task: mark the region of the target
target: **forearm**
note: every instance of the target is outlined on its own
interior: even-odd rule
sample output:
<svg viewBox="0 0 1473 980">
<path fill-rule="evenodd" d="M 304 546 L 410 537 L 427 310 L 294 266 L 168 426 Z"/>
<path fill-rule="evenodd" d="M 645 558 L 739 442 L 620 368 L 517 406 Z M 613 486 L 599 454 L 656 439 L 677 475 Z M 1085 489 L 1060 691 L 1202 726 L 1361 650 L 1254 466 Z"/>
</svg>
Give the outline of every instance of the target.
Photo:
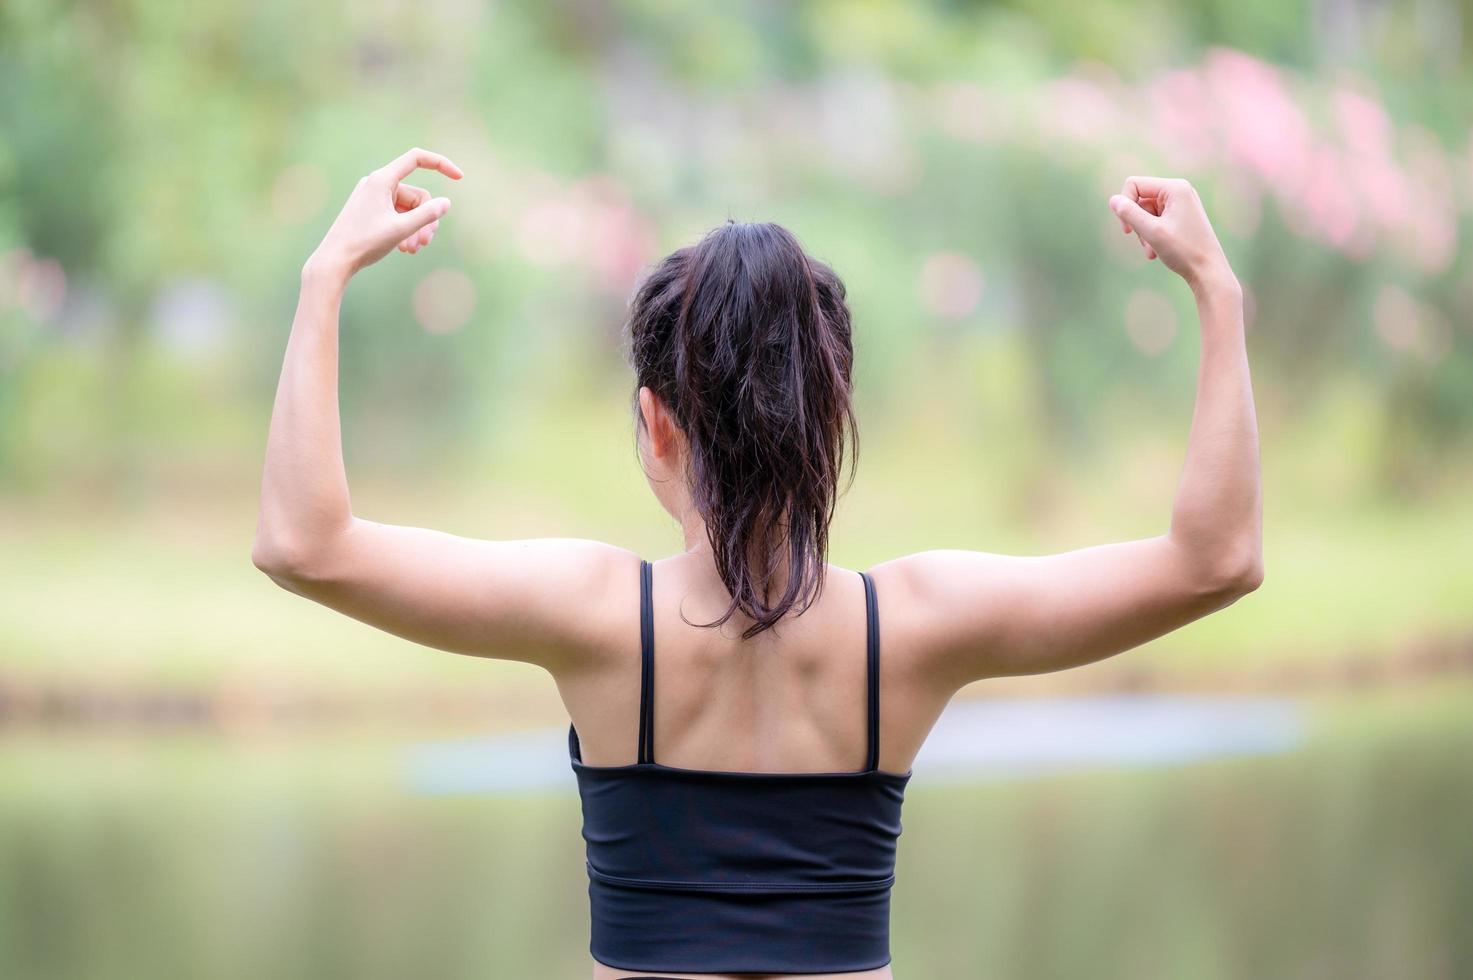
<svg viewBox="0 0 1473 980">
<path fill-rule="evenodd" d="M 1245 342 L 1241 287 L 1228 271 L 1194 287 L 1201 327 L 1201 347 L 1197 392 L 1186 457 L 1174 505 L 1169 536 L 1191 563 L 1211 584 L 1231 589 L 1256 585 L 1262 574 L 1261 543 L 1261 495 L 1258 435 Z"/>
<path fill-rule="evenodd" d="M 269 429 L 254 554 L 258 565 L 286 571 L 300 564 L 352 521 L 351 506 L 342 453 L 338 400 L 338 317 L 346 274 L 309 261 L 302 274 L 301 290 L 279 380 Z"/>
</svg>

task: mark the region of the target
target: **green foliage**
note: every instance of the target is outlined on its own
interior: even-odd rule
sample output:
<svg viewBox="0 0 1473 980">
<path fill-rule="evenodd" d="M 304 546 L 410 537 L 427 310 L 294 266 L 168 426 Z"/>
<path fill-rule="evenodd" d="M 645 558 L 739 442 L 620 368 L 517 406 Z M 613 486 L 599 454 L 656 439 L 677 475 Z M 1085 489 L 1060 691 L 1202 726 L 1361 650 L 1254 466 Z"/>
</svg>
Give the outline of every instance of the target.
<svg viewBox="0 0 1473 980">
<path fill-rule="evenodd" d="M 1032 497 L 1047 470 L 1076 455 L 1179 434 L 1193 379 L 1193 312 L 1187 292 L 1113 231 L 1103 198 L 1131 171 L 1184 171 L 1201 189 L 1252 301 L 1255 384 L 1269 440 L 1315 441 L 1306 426 L 1348 381 L 1385 406 L 1384 438 L 1357 444 L 1374 460 L 1353 490 L 1417 499 L 1454 485 L 1473 438 L 1473 292 L 1466 288 L 1468 86 L 1466 61 L 1412 30 L 1399 9 L 1352 39 L 1314 18 L 1308 4 L 972 3 L 657 4 L 643 1 L 443 6 L 406 19 L 395 6 L 271 2 L 191 8 L 136 0 L 110 6 L 15 3 L 0 9 L 0 389 L 0 486 L 28 494 L 83 484 L 149 493 L 211 443 L 211 455 L 254 473 L 260 431 L 279 360 L 300 266 L 356 176 L 409 144 L 436 145 L 468 167 L 463 186 L 423 178 L 458 203 L 434 249 L 416 258 L 394 255 L 354 283 L 345 306 L 342 376 L 345 431 L 355 472 L 431 467 L 500 438 L 524 413 L 545 411 L 572 356 L 613 387 L 628 384 L 617 354 L 623 303 L 641 266 L 727 216 L 783 220 L 846 278 L 856 315 L 860 401 L 872 411 L 909 412 L 939 357 L 971 338 L 1016 337 L 1006 357 L 991 384 L 1023 401 L 999 402 L 963 383 L 940 392 L 932 415 L 1010 417 L 1021 430 L 991 462 L 999 499 Z M 1359 137 L 1338 133 L 1347 91 L 1385 112 L 1391 159 L 1409 185 L 1445 197 L 1406 201 L 1410 222 L 1349 247 L 1334 235 L 1335 204 L 1309 211 L 1265 182 L 1232 107 L 1193 108 L 1189 88 L 1215 72 L 1282 99 L 1305 120 L 1315 154 Z M 1190 162 L 1160 128 L 1173 103 L 1225 127 L 1214 152 Z M 437 269 L 455 273 L 475 302 L 467 322 L 420 325 L 442 299 Z M 950 310 L 926 282 L 972 268 L 981 296 Z M 1413 219 L 1444 201 L 1458 213 L 1447 233 Z M 1398 52 L 1421 36 L 1434 73 L 1413 70 Z M 1364 233 L 1377 197 L 1348 200 Z M 1139 403 L 1128 430 L 1104 406 Z M 1257 133 L 1291 141 L 1294 117 Z M 1325 180 L 1356 158 L 1333 157 Z"/>
<path fill-rule="evenodd" d="M 342 367 L 346 426 L 358 466 L 426 465 L 524 407 L 499 396 L 511 376 L 552 382 L 574 337 L 615 354 L 623 299 L 638 267 L 728 215 L 787 221 L 848 279 L 860 329 L 862 396 L 895 408 L 912 379 L 891 371 L 966 333 L 1019 332 L 1028 397 L 1040 400 L 1029 435 L 1055 457 L 1114 439 L 1096 408 L 1122 391 L 1160 407 L 1180 403 L 1190 384 L 1191 345 L 1182 339 L 1144 357 L 1115 323 L 1139 289 L 1163 294 L 1183 335 L 1193 319 L 1184 292 L 1112 245 L 1102 199 L 1131 170 L 1171 169 L 1135 128 L 1116 137 L 1067 135 L 1091 122 L 1078 93 L 1050 102 L 1055 80 L 1085 81 L 1139 120 L 1152 111 L 1142 85 L 1157 71 L 1194 65 L 1225 44 L 1295 68 L 1308 115 L 1329 127 L 1342 43 L 1298 4 L 1005 3 L 601 4 L 574 2 L 447 8 L 406 19 L 389 6 L 271 3 L 193 8 L 139 1 L 106 7 L 11 3 L 0 15 L 0 483 L 35 491 L 106 472 L 141 488 L 194 451 L 193 441 L 141 426 L 163 404 L 229 440 L 239 411 L 265 409 L 300 265 L 355 177 L 409 144 L 436 144 L 470 167 L 446 235 L 423 257 L 393 256 L 352 287 Z M 1256 228 L 1229 218 L 1243 208 L 1242 179 L 1227 156 L 1193 171 L 1256 305 L 1255 374 L 1265 405 L 1299 417 L 1344 373 L 1371 379 L 1396 419 L 1375 485 L 1435 486 L 1439 454 L 1466 452 L 1473 420 L 1465 261 L 1431 275 L 1387 249 L 1352 258 L 1307 238 L 1302 221 L 1265 200 Z M 1406 38 L 1393 16 L 1354 53 L 1399 123 L 1411 126 L 1410 161 L 1436 132 L 1454 171 L 1469 87 L 1434 84 L 1394 56 Z M 463 270 L 475 291 L 473 319 L 447 336 L 426 337 L 416 326 L 415 290 L 433 268 Z M 972 313 L 936 316 L 916 293 L 927 257 L 944 251 L 978 263 L 984 288 Z M 1405 292 L 1435 335 L 1433 360 L 1384 347 L 1374 309 L 1387 284 Z M 159 320 L 180 284 L 204 283 L 224 307 L 223 342 L 194 343 L 190 308 Z M 160 362 L 202 372 L 232 395 L 199 403 L 189 385 L 148 390 Z M 621 195 L 627 195 L 634 238 L 590 239 Z M 40 302 L 32 264 L 52 261 L 64 272 L 64 296 Z M 970 100 L 948 110 L 946 87 L 972 86 Z M 595 271 L 613 253 L 618 271 Z M 949 411 L 968 412 L 964 390 Z"/>
</svg>

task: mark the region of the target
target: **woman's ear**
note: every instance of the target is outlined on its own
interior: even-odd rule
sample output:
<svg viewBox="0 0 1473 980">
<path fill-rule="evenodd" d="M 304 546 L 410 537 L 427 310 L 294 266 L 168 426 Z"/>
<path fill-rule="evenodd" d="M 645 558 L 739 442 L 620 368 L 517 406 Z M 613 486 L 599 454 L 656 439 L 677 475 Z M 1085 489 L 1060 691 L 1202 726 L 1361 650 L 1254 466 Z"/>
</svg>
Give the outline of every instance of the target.
<svg viewBox="0 0 1473 980">
<path fill-rule="evenodd" d="M 641 386 L 639 393 L 639 406 L 646 430 L 650 455 L 656 459 L 664 458 L 675 449 L 676 441 L 675 425 L 669 411 L 662 401 L 648 386 Z"/>
</svg>

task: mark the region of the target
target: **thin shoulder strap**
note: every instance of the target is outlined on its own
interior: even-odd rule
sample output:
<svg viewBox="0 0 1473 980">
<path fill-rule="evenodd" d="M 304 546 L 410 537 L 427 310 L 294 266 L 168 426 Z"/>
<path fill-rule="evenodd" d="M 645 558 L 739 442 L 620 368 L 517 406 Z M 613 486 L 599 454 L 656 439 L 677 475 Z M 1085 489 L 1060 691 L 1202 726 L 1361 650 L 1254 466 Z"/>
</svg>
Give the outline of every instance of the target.
<svg viewBox="0 0 1473 980">
<path fill-rule="evenodd" d="M 641 559 L 640 601 L 641 676 L 638 763 L 653 762 L 654 712 L 653 695 L 654 665 L 652 587 L 652 567 L 651 562 Z"/>
<path fill-rule="evenodd" d="M 868 711 L 867 736 L 867 758 L 865 771 L 878 770 L 879 762 L 879 629 L 877 604 L 874 585 L 870 576 L 864 572 L 860 572 L 865 588 L 867 627 L 867 689 Z"/>
</svg>

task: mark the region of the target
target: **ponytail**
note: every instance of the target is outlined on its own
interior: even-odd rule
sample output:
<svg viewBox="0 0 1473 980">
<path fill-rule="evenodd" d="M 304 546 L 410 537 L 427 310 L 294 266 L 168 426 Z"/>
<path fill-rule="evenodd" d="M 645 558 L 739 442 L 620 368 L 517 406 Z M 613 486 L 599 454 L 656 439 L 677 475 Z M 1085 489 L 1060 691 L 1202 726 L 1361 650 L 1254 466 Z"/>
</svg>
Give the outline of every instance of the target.
<svg viewBox="0 0 1473 980">
<path fill-rule="evenodd" d="M 630 306 L 630 354 L 638 388 L 647 385 L 664 401 L 688 440 L 687 479 L 693 503 L 705 522 L 718 573 L 732 598 L 721 618 L 702 626 L 720 626 L 739 610 L 755 621 L 742 633 L 744 640 L 774 626 L 789 610 L 805 611 L 823 587 L 829 528 L 837 500 L 847 432 L 852 444 L 850 481 L 858 449 L 857 423 L 851 403 L 853 350 L 844 284 L 826 264 L 810 258 L 790 231 L 776 224 L 726 222 L 696 244 L 669 255 L 642 284 Z M 772 599 L 773 575 L 786 562 L 789 574 L 782 594 Z"/>
</svg>

